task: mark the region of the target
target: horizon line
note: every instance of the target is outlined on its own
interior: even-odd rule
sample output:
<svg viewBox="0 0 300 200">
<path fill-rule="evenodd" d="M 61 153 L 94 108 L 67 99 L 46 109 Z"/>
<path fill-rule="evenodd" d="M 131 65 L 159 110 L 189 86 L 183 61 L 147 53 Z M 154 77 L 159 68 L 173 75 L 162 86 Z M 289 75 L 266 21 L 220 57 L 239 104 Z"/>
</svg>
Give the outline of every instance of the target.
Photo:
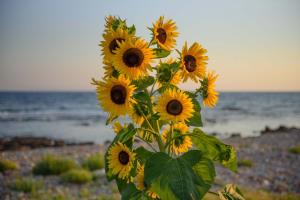
<svg viewBox="0 0 300 200">
<path fill-rule="evenodd" d="M 69 93 L 76 92 L 81 93 L 79 92 L 85 93 L 96 92 L 96 90 L 48 90 L 44 89 L 46 90 L 0 90 L 0 93 L 11 92 L 29 93 L 31 92 L 44 93 L 48 92 L 59 93 Z M 245 92 L 250 93 L 300 93 L 300 90 L 218 90 L 218 92 L 223 93 L 241 93 Z"/>
</svg>

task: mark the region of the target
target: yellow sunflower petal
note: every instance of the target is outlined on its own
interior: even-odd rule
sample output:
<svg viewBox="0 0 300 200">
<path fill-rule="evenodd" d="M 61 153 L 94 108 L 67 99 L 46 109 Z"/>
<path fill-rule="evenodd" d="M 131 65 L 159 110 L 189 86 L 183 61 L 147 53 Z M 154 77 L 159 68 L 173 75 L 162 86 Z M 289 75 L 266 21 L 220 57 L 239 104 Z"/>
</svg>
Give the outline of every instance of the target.
<svg viewBox="0 0 300 200">
<path fill-rule="evenodd" d="M 219 94 L 215 89 L 215 83 L 218 76 L 213 72 L 209 72 L 202 82 L 203 86 L 202 85 L 203 91 L 203 104 L 208 107 L 212 108 L 215 107 L 218 101 L 218 98 Z"/>
<path fill-rule="evenodd" d="M 120 134 L 119 133 L 122 129 L 127 127 L 127 124 L 126 123 L 122 126 L 120 122 L 118 121 L 116 121 L 113 126 L 113 129 L 116 134 Z"/>
</svg>

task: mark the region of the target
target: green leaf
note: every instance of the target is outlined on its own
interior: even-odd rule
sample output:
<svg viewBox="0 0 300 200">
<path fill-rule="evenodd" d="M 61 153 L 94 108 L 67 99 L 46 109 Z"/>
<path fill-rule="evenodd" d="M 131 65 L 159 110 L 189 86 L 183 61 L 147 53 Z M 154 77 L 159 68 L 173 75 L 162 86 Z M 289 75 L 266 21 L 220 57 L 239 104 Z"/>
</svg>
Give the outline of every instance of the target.
<svg viewBox="0 0 300 200">
<path fill-rule="evenodd" d="M 128 34 L 133 35 L 136 33 L 136 29 L 134 25 L 130 26 L 132 27 L 128 27 Z"/>
<path fill-rule="evenodd" d="M 159 93 L 161 94 L 165 92 L 166 90 L 171 89 L 175 89 L 173 88 L 178 89 L 178 87 L 174 85 L 170 84 L 163 84 L 158 90 Z"/>
<path fill-rule="evenodd" d="M 120 142 L 124 144 L 130 148 L 131 148 L 132 144 L 132 140 L 134 135 L 136 134 L 137 130 L 133 125 L 134 124 L 129 124 L 127 127 L 122 129 L 117 135 L 114 140 L 112 144 L 117 143 L 115 142 Z"/>
<path fill-rule="evenodd" d="M 193 117 L 190 118 L 187 122 L 188 125 L 193 126 L 201 127 L 203 126 L 202 121 L 202 120 L 201 116 L 200 111 L 195 111 Z"/>
<path fill-rule="evenodd" d="M 215 176 L 216 176 L 215 168 L 213 163 L 210 159 L 203 157 L 199 162 L 194 165 L 193 164 L 193 169 L 197 175 L 198 174 L 207 184 L 213 184 Z"/>
<path fill-rule="evenodd" d="M 224 166 L 235 172 L 237 171 L 237 164 L 236 153 L 232 146 L 223 143 L 213 136 L 207 135 L 201 130 L 197 128 L 196 127 L 193 131 L 193 135 L 191 137 L 193 142 L 197 148 L 198 149 L 208 158 L 214 161 L 218 161 L 220 163 Z"/>
<path fill-rule="evenodd" d="M 136 100 L 147 104 L 151 104 L 151 99 L 149 94 L 145 92 L 139 92 L 133 95 L 133 96 Z"/>
<path fill-rule="evenodd" d="M 181 157 L 174 159 L 166 154 L 161 152 L 153 154 L 147 161 L 145 167 L 145 179 L 146 185 L 151 185 L 154 191 L 159 195 L 161 199 L 176 199 L 180 200 L 182 199 L 187 200 L 200 199 L 203 197 L 210 187 L 210 185 L 205 183 L 202 178 L 197 175 L 193 170 L 192 165 L 196 163 L 201 159 L 202 155 L 200 151 L 189 151 Z"/>
<path fill-rule="evenodd" d="M 201 107 L 199 102 L 197 101 L 196 96 L 196 95 L 190 92 L 185 92 L 192 100 L 192 104 L 193 102 L 195 112 L 194 112 L 192 117 L 186 122 L 188 125 L 193 126 L 201 127 L 203 126 L 201 114 Z"/>
<path fill-rule="evenodd" d="M 147 150 L 143 147 L 140 147 L 135 150 L 135 151 L 137 155 L 137 159 L 139 160 L 144 164 L 146 163 L 147 159 L 149 159 L 153 154 L 153 152 Z"/>
<path fill-rule="evenodd" d="M 150 76 L 147 76 L 141 79 L 135 80 L 132 81 L 132 83 L 136 86 L 136 90 L 143 90 L 150 86 L 154 83 L 155 80 L 154 77 Z"/>
<path fill-rule="evenodd" d="M 163 49 L 158 48 L 154 48 L 156 49 L 153 49 L 155 54 L 155 57 L 158 58 L 164 58 L 168 56 L 171 52 Z"/>
</svg>

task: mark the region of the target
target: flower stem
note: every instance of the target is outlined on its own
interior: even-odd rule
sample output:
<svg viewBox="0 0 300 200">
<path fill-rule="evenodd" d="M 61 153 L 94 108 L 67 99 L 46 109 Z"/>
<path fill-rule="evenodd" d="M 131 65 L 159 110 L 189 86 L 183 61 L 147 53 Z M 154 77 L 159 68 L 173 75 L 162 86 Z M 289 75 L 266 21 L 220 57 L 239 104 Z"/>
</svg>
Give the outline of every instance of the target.
<svg viewBox="0 0 300 200">
<path fill-rule="evenodd" d="M 148 142 L 143 139 L 143 138 L 137 135 L 134 137 L 136 137 L 140 139 L 146 143 L 154 152 L 157 152 L 155 148 Z"/>
<path fill-rule="evenodd" d="M 211 191 L 208 191 L 208 193 L 218 196 L 219 196 L 219 194 L 215 192 Z"/>
</svg>

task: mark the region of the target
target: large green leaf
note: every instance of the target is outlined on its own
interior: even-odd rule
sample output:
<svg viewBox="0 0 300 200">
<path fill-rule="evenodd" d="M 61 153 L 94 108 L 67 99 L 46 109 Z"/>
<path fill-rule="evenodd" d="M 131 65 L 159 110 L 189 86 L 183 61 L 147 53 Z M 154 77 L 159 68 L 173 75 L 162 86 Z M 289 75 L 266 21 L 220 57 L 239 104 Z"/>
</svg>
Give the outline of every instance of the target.
<svg viewBox="0 0 300 200">
<path fill-rule="evenodd" d="M 193 164 L 193 169 L 197 175 L 198 174 L 206 183 L 211 185 L 214 181 L 216 174 L 213 162 L 210 159 L 203 157 L 201 160 L 194 165 Z"/>
<path fill-rule="evenodd" d="M 218 161 L 220 163 L 224 166 L 236 172 L 237 170 L 237 164 L 236 153 L 232 146 L 223 143 L 213 136 L 207 135 L 201 130 L 197 128 L 195 128 L 191 137 L 194 144 L 200 151 L 204 153 L 205 156 L 214 161 Z"/>
<path fill-rule="evenodd" d="M 151 185 L 154 191 L 159 195 L 162 200 L 174 199 L 174 200 L 178 199 L 179 200 L 183 199 L 186 200 L 200 199 L 203 197 L 210 187 L 203 179 L 194 172 L 193 166 L 201 160 L 202 156 L 201 152 L 196 150 L 188 152 L 182 156 L 174 159 L 166 154 L 161 152 L 153 154 L 147 161 L 145 167 L 145 181 L 146 185 Z"/>
<path fill-rule="evenodd" d="M 149 159 L 153 154 L 154 153 L 145 149 L 145 148 L 141 146 L 142 147 L 137 148 L 135 151 L 137 155 L 137 159 L 139 160 L 144 164 L 146 163 L 147 159 Z"/>
<path fill-rule="evenodd" d="M 171 52 L 163 49 L 158 48 L 154 48 L 156 49 L 153 49 L 155 54 L 155 57 L 158 58 L 164 58 L 168 56 Z"/>
</svg>

